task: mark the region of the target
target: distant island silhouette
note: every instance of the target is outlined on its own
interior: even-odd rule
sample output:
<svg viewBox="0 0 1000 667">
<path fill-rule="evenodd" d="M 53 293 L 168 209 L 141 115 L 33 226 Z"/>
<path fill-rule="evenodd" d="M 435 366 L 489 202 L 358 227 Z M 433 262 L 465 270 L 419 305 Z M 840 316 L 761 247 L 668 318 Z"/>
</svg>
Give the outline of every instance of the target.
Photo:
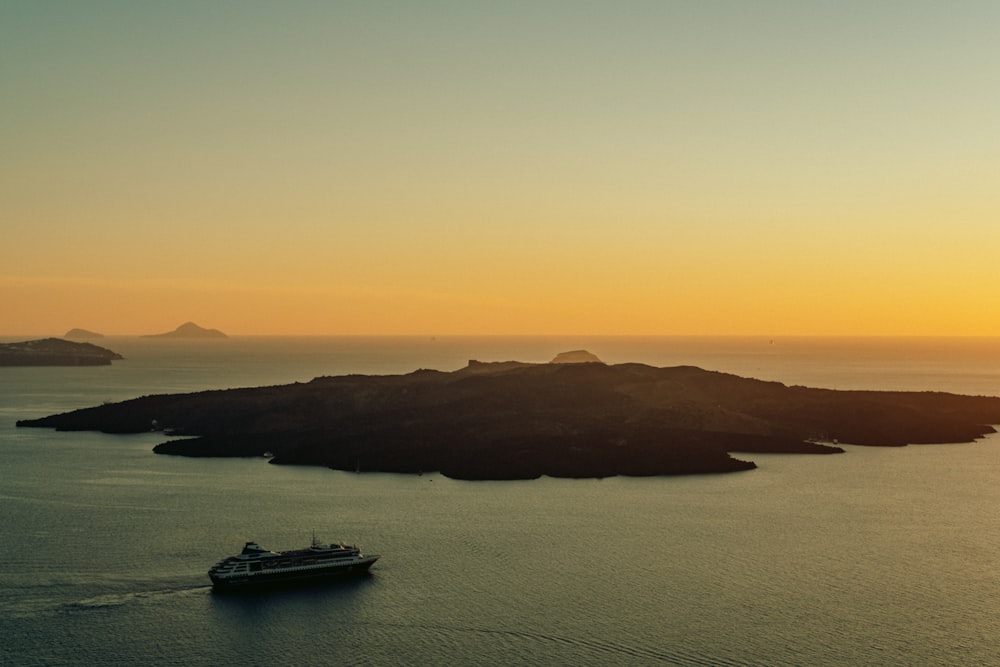
<svg viewBox="0 0 1000 667">
<path fill-rule="evenodd" d="M 42 339 L 3 344 L 0 344 L 0 366 L 87 366 L 110 365 L 113 360 L 122 360 L 122 356 L 108 349 L 88 343 L 72 342 L 57 338 Z"/>
<path fill-rule="evenodd" d="M 576 350 L 560 353 L 550 362 L 555 364 L 562 363 L 590 363 L 594 362 L 601 363 L 601 360 L 595 355 L 585 350 Z"/>
<path fill-rule="evenodd" d="M 274 463 L 319 465 L 341 470 L 415 473 L 435 471 L 459 479 L 526 479 L 546 475 L 560 477 L 603 477 L 617 475 L 669 475 L 749 470 L 756 464 L 732 457 L 731 452 L 833 453 L 842 451 L 834 442 L 878 446 L 971 441 L 991 432 L 1000 419 L 1000 398 L 925 392 L 841 391 L 795 387 L 686 366 L 661 368 L 641 364 L 472 362 L 453 373 L 422 369 L 405 375 L 324 377 L 290 385 L 150 396 L 19 422 L 17 426 L 127 433 L 156 431 L 189 437 L 156 445 L 155 452 L 191 456 L 266 456 Z"/>
<path fill-rule="evenodd" d="M 181 325 L 172 331 L 158 334 L 148 334 L 141 337 L 148 338 L 229 338 L 226 334 L 216 329 L 206 329 L 192 322 L 188 322 Z"/>
<path fill-rule="evenodd" d="M 92 339 L 103 338 L 104 334 L 80 328 L 72 328 L 62 337 L 66 339 Z"/>
</svg>

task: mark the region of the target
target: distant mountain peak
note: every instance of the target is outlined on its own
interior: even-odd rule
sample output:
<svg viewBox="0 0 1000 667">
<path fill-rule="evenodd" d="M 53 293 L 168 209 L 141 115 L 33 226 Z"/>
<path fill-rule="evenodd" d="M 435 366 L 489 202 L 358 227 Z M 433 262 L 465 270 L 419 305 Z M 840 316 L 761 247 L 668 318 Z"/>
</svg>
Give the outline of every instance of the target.
<svg viewBox="0 0 1000 667">
<path fill-rule="evenodd" d="M 200 326 L 193 322 L 186 322 L 170 332 L 146 335 L 145 337 L 176 338 L 228 338 L 226 334 L 216 329 L 207 329 Z"/>
<path fill-rule="evenodd" d="M 80 328 L 72 328 L 64 336 L 64 338 L 71 339 L 80 339 L 103 338 L 104 334 Z"/>
<path fill-rule="evenodd" d="M 550 363 L 558 364 L 575 363 L 603 363 L 597 356 L 585 350 L 575 350 L 559 353 Z"/>
</svg>

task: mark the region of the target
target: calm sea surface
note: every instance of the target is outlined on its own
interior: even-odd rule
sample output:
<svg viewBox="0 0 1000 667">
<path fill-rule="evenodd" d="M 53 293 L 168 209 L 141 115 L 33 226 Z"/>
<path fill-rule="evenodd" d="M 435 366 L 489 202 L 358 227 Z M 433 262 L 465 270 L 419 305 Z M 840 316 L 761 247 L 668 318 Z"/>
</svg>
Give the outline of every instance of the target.
<svg viewBox="0 0 1000 667">
<path fill-rule="evenodd" d="M 1000 396 L 1000 339 L 514 338 L 247 338 L 205 342 L 107 338 L 99 342 L 128 358 L 105 368 L 0 368 L 0 639 L 0 665 L 325 665 L 997 665 L 1000 658 L 1000 436 L 969 444 L 884 449 L 851 447 L 842 456 L 748 455 L 760 468 L 746 473 L 676 478 L 460 482 L 434 475 L 351 474 L 314 468 L 272 466 L 259 459 L 195 460 L 151 454 L 162 435 L 118 436 L 15 428 L 14 421 L 147 394 L 307 381 L 317 375 L 408 372 L 420 368 L 455 370 L 471 359 L 547 361 L 563 350 L 586 348 L 610 363 L 637 361 L 659 366 L 688 364 L 793 384 L 839 388 L 933 390 Z M 244 596 L 212 594 L 206 569 L 251 538 L 274 550 L 304 546 L 314 533 L 325 540 L 346 540 L 383 555 L 368 579 L 328 587 Z"/>
</svg>

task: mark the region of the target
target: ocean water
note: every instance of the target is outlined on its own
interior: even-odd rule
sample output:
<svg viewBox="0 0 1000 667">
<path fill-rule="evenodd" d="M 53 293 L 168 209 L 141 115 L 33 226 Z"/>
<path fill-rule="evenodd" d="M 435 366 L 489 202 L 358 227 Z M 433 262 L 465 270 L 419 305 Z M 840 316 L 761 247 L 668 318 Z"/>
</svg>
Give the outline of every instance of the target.
<svg viewBox="0 0 1000 667">
<path fill-rule="evenodd" d="M 760 467 L 746 473 L 670 478 L 461 482 L 434 475 L 353 474 L 316 468 L 273 466 L 259 459 L 189 459 L 151 454 L 162 435 L 115 436 L 15 428 L 14 421 L 146 394 L 306 381 L 317 375 L 408 372 L 419 368 L 458 369 L 470 359 L 546 361 L 562 350 L 585 348 L 611 363 L 689 364 L 787 383 L 847 389 L 900 389 L 1000 395 L 1000 341 L 996 339 L 527 338 L 243 338 L 199 343 L 111 337 L 101 342 L 127 359 L 104 368 L 0 368 L 0 500 L 4 505 L 0 550 L 0 665 L 327 665 L 1000 665 L 1000 530 L 1000 435 L 967 444 L 888 448 L 849 447 L 842 456 L 744 455 Z M 237 596 L 212 594 L 206 574 L 209 565 L 253 539 L 275 550 L 303 546 L 314 533 L 326 540 L 346 540 L 383 555 L 369 578 L 332 586 Z"/>
</svg>

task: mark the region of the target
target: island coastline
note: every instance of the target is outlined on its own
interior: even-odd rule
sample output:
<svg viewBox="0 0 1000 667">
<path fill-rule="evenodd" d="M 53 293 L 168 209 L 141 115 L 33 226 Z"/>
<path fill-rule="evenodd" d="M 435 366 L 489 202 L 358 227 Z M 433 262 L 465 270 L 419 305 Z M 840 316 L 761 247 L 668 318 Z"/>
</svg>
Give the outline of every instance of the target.
<svg viewBox="0 0 1000 667">
<path fill-rule="evenodd" d="M 1000 398 L 925 392 L 842 391 L 796 387 L 687 366 L 659 368 L 642 364 L 473 362 L 454 372 L 420 370 L 404 375 L 357 375 L 318 377 L 308 383 L 149 396 L 18 422 L 18 426 L 123 433 L 157 432 L 182 437 L 155 446 L 156 453 L 201 457 L 264 457 L 274 464 L 319 465 L 341 470 L 416 473 L 435 471 L 459 479 L 528 479 L 541 476 L 570 477 L 644 476 L 731 472 L 754 469 L 755 463 L 734 457 L 730 453 L 839 453 L 838 443 L 877 446 L 973 441 L 995 431 L 991 424 L 1000 423 Z"/>
<path fill-rule="evenodd" d="M 0 366 L 109 366 L 113 361 L 124 359 L 121 355 L 108 349 L 90 343 L 69 341 L 58 338 L 40 339 L 0 344 Z"/>
</svg>

